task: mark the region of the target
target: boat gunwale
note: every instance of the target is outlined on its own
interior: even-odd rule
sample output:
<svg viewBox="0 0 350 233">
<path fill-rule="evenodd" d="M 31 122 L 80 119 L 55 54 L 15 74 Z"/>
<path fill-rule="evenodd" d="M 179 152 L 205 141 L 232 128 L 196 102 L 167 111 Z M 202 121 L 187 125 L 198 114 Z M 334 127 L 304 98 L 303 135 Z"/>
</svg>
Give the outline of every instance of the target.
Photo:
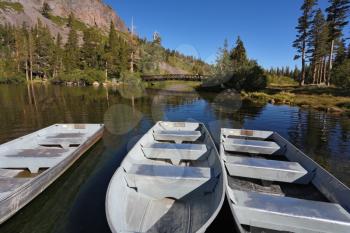
<svg viewBox="0 0 350 233">
<path fill-rule="evenodd" d="M 211 135 L 203 122 L 184 122 L 187 123 L 198 123 L 198 126 L 205 131 L 206 135 L 210 142 L 213 149 L 217 156 L 217 159 L 221 167 L 220 171 L 222 175 L 222 187 L 220 201 L 216 208 L 213 212 L 210 217 L 196 232 L 199 233 L 205 232 L 215 219 L 221 210 L 225 200 L 226 192 L 226 187 L 225 183 L 227 179 L 226 176 L 227 175 L 225 169 L 224 164 L 220 157 L 217 147 Z M 125 162 L 130 152 L 135 145 L 140 144 L 141 140 L 147 136 L 150 132 L 152 134 L 155 127 L 161 123 L 168 122 L 171 121 L 158 121 L 141 137 L 127 153 L 124 158 L 120 165 L 111 178 L 107 189 L 105 202 L 106 216 L 107 221 L 110 228 L 113 233 L 118 233 L 117 229 L 115 229 L 111 219 L 109 215 L 108 199 L 111 189 L 113 182 L 112 182 L 123 170 L 122 164 Z M 173 123 L 184 123 L 182 122 L 170 122 Z"/>
<path fill-rule="evenodd" d="M 0 216 L 0 224 L 5 222 L 14 215 L 20 210 L 42 193 L 62 175 L 84 154 L 96 144 L 102 138 L 104 130 L 104 124 L 84 124 L 87 125 L 97 125 L 102 126 L 85 141 L 77 147 L 75 149 L 72 153 L 54 166 L 45 170 L 37 176 L 32 178 L 26 182 L 22 185 L 12 191 L 6 196 L 0 198 L 0 202 L 6 202 L 10 201 L 33 186 L 33 185 L 43 183 L 43 185 L 38 185 L 35 190 L 35 192 L 29 192 L 26 196 L 32 195 L 24 201 L 17 206 L 14 211 L 9 211 L 8 214 L 3 217 Z M 38 133 L 46 130 L 52 127 L 56 127 L 60 125 L 74 125 L 72 124 L 55 124 L 48 127 L 42 129 L 8 142 L 2 145 L 8 144 L 22 139 L 27 136 L 32 136 Z M 53 173 L 52 176 L 48 182 L 44 179 L 48 177 L 49 173 Z M 56 171 L 59 167 L 64 167 L 61 169 Z"/>
</svg>

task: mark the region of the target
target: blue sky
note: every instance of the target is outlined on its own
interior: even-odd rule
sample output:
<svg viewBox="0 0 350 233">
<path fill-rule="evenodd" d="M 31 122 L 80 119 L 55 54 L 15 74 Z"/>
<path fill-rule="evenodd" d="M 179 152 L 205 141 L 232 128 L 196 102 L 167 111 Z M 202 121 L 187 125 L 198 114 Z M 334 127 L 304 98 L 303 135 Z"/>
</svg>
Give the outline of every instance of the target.
<svg viewBox="0 0 350 233">
<path fill-rule="evenodd" d="M 206 0 L 105 0 L 105 2 L 113 7 L 129 27 L 133 16 L 137 32 L 140 37 L 151 39 L 154 31 L 158 31 L 162 37 L 162 43 L 166 48 L 175 49 L 186 54 L 197 56 L 208 62 L 214 62 L 218 48 L 223 45 L 224 38 L 228 38 L 231 47 L 239 34 L 243 40 L 250 58 L 255 59 L 265 68 L 289 65 L 293 67 L 300 62 L 293 61 L 295 51 L 291 46 L 296 34 L 295 28 L 297 20 L 301 13 L 299 9 L 303 0 L 218 0 L 214 1 Z M 327 7 L 327 0 L 319 0 L 321 8 Z"/>
</svg>

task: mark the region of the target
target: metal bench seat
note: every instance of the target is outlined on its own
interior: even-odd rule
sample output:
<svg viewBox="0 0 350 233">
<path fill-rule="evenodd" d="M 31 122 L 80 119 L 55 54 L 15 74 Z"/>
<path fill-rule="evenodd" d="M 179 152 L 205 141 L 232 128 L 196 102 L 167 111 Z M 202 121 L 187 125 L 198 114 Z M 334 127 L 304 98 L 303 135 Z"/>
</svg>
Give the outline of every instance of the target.
<svg viewBox="0 0 350 233">
<path fill-rule="evenodd" d="M 9 169 L 28 169 L 32 173 L 38 173 L 40 168 L 49 168 L 54 166 L 60 162 L 69 154 L 69 150 L 64 149 L 42 148 L 37 148 L 35 149 L 25 149 L 19 150 L 19 149 L 1 153 L 0 156 L 0 168 Z"/>
<path fill-rule="evenodd" d="M 304 176 L 308 173 L 299 163 L 293 162 L 279 161 L 263 159 L 246 157 L 234 156 L 226 156 L 226 160 L 225 164 L 228 171 L 231 176 L 236 176 L 250 178 L 272 181 L 286 182 L 290 183 L 294 182 Z"/>
<path fill-rule="evenodd" d="M 280 149 L 279 145 L 274 142 L 266 141 L 250 140 L 238 139 L 226 138 L 223 143 L 223 145 L 226 151 L 231 152 L 251 153 L 254 154 L 263 154 L 270 155 L 274 153 Z"/>
<path fill-rule="evenodd" d="M 160 199 L 168 197 L 179 199 L 209 181 L 211 177 L 211 169 L 209 168 L 188 167 L 152 165 L 133 164 L 126 172 L 126 176 L 125 176 L 127 183 L 130 188 L 135 188 L 139 192 L 143 194 L 156 199 Z"/>
<path fill-rule="evenodd" d="M 60 139 L 65 138 L 70 138 L 68 139 L 75 138 L 81 138 L 86 137 L 86 134 L 84 133 L 60 133 L 50 136 L 46 137 L 49 138 L 62 138 Z"/>
<path fill-rule="evenodd" d="M 157 131 L 153 132 L 154 139 L 160 141 L 170 141 L 181 144 L 181 143 L 185 141 L 189 142 L 193 142 L 197 140 L 201 137 L 201 132 L 199 131 L 195 131 L 175 130 L 159 130 L 161 131 Z"/>
<path fill-rule="evenodd" d="M 265 131 L 253 130 L 235 129 L 222 129 L 222 135 L 224 135 L 226 137 L 231 137 L 239 139 L 261 140 L 265 140 L 274 134 L 273 133 L 272 131 Z"/>
<path fill-rule="evenodd" d="M 55 146 L 67 149 L 73 146 L 78 146 L 85 142 L 87 140 L 84 138 L 42 138 L 44 139 L 40 139 L 37 141 L 38 145 L 42 146 L 53 147 Z"/>
<path fill-rule="evenodd" d="M 272 229 L 280 231 L 301 232 L 323 232 L 346 233 L 350 232 L 350 214 L 338 204 L 314 201 L 285 197 L 264 194 L 251 192 L 246 192 L 234 190 L 229 190 L 233 193 L 230 196 L 231 200 L 235 203 L 233 206 L 235 213 L 240 224 L 263 228 Z"/>
<path fill-rule="evenodd" d="M 161 143 L 154 143 L 152 144 L 146 145 L 142 147 L 142 151 L 147 158 L 154 159 L 167 159 L 171 160 L 173 164 L 179 164 L 183 160 L 190 160 L 194 161 L 197 160 L 207 152 L 207 147 L 203 144 L 183 144 Z"/>
</svg>

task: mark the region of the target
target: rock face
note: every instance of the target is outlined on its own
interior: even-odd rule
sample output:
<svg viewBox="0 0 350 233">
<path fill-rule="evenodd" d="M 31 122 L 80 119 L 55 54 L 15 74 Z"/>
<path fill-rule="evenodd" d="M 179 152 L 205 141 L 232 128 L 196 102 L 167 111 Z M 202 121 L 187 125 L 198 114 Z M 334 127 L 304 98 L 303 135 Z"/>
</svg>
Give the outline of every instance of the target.
<svg viewBox="0 0 350 233">
<path fill-rule="evenodd" d="M 39 19 L 50 28 L 51 32 L 56 34 L 59 32 L 66 36 L 68 30 L 65 26 L 61 26 L 42 16 L 40 12 L 44 2 L 48 3 L 52 11 L 52 15 L 67 18 L 72 11 L 77 19 L 89 26 L 97 26 L 104 31 L 108 31 L 111 20 L 115 23 L 117 30 L 126 32 L 128 30 L 124 23 L 112 8 L 104 4 L 102 0 L 4 0 L 7 2 L 19 2 L 23 7 L 23 11 L 19 12 L 11 9 L 0 9 L 0 24 L 6 24 L 6 23 L 19 26 L 26 22 L 27 25 L 31 26 L 35 25 L 38 20 Z"/>
</svg>

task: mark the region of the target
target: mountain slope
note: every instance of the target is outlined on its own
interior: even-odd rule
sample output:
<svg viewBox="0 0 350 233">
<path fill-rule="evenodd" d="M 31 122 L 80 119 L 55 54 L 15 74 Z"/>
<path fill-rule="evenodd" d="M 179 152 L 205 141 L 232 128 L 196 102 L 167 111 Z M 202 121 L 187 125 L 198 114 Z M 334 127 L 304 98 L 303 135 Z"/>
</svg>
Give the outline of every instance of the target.
<svg viewBox="0 0 350 233">
<path fill-rule="evenodd" d="M 104 31 L 108 31 L 110 23 L 112 20 L 119 31 L 127 32 L 127 28 L 121 19 L 112 8 L 103 3 L 102 0 L 5 0 L 0 0 L 0 24 L 9 24 L 17 26 L 21 26 L 24 22 L 29 26 L 33 26 L 37 23 L 38 19 L 49 27 L 51 32 L 55 34 L 59 32 L 64 36 L 69 32 L 65 24 L 60 22 L 68 18 L 72 12 L 78 20 L 88 26 L 96 26 Z M 45 1 L 50 7 L 52 11 L 50 13 L 56 20 L 46 18 L 40 13 Z"/>
</svg>

